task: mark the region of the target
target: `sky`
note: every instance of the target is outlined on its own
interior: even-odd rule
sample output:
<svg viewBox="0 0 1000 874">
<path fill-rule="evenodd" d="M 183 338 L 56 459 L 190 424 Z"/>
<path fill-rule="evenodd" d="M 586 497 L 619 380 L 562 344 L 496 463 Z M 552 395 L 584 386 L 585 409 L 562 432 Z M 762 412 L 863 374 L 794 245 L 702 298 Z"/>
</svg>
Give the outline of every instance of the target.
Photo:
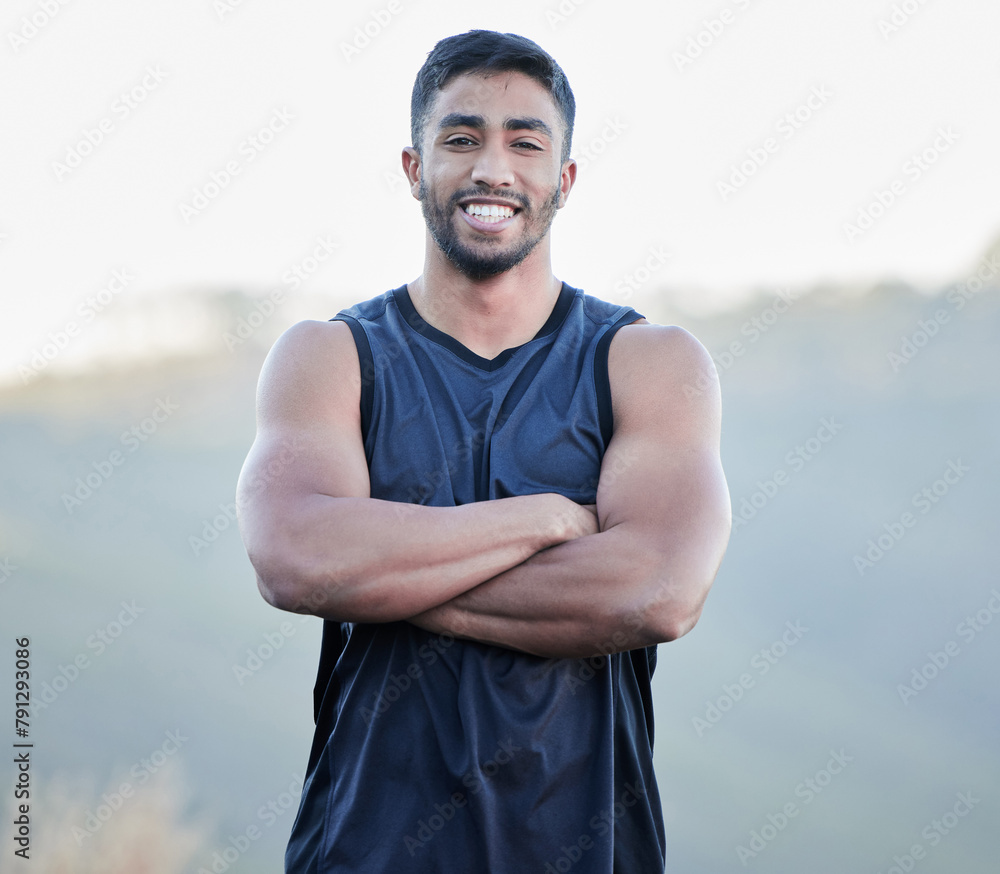
<svg viewBox="0 0 1000 874">
<path fill-rule="evenodd" d="M 814 0 L 719 0 L 662 4 L 599 0 L 555 0 L 484 5 L 408 0 L 340 3 L 196 0 L 154 4 L 11 0 L 0 14 L 0 111 L 5 122 L 0 169 L 0 384 L 25 382 L 23 367 L 44 345 L 65 341 L 57 364 L 71 369 L 96 345 L 127 346 L 127 321 L 108 318 L 132 303 L 185 291 L 240 288 L 261 296 L 282 288 L 286 300 L 310 292 L 330 295 L 318 319 L 418 276 L 425 235 L 419 207 L 402 181 L 399 155 L 409 141 L 409 96 L 415 74 L 438 38 L 478 27 L 523 33 L 551 53 L 566 71 L 578 103 L 573 152 L 581 167 L 568 203 L 552 227 L 555 275 L 600 297 L 634 303 L 664 294 L 702 312 L 731 306 L 753 289 L 836 283 L 860 289 L 899 280 L 928 290 L 968 276 L 1000 233 L 998 204 L 1000 6 L 987 0 Z M 199 316 L 179 303 L 164 329 L 180 344 Z"/>
</svg>

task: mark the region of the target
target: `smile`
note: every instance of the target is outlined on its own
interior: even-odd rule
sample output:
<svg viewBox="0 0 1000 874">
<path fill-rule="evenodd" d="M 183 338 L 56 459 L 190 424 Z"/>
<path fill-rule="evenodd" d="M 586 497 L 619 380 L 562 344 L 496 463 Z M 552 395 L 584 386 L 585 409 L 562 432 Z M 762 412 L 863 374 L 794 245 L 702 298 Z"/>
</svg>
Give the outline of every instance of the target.
<svg viewBox="0 0 1000 874">
<path fill-rule="evenodd" d="M 469 224 L 475 228 L 482 229 L 499 230 L 507 225 L 520 210 L 519 208 L 496 204 L 472 202 L 462 205 L 463 216 Z"/>
<path fill-rule="evenodd" d="M 479 217 L 484 221 L 488 222 L 511 217 L 515 214 L 515 209 L 511 207 L 486 204 L 474 204 L 467 204 L 464 208 L 467 214 Z"/>
</svg>

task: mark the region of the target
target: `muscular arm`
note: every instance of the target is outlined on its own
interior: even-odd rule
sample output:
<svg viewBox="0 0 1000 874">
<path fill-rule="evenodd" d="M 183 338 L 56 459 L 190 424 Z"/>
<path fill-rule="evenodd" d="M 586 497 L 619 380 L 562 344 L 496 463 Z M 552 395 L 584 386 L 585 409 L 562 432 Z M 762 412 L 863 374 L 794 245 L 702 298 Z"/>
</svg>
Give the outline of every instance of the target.
<svg viewBox="0 0 1000 874">
<path fill-rule="evenodd" d="M 360 366 L 350 329 L 343 322 L 301 322 L 286 331 L 271 350 L 262 370 L 257 397 L 257 436 L 244 464 L 237 487 L 238 524 L 263 597 L 275 607 L 341 621 L 384 622 L 403 619 L 443 603 L 514 566 L 539 551 L 596 530 L 594 516 L 571 501 L 557 494 L 522 496 L 455 507 L 429 507 L 372 499 L 360 424 Z"/>
<path fill-rule="evenodd" d="M 626 650 L 679 637 L 693 628 L 725 552 L 732 521 L 729 496 L 719 457 L 720 399 L 715 368 L 704 348 L 683 329 L 634 324 L 620 329 L 608 352 L 614 414 L 614 435 L 603 459 L 597 494 L 600 531 L 547 549 L 440 606 L 409 619 L 423 628 L 501 645 L 542 656 L 575 657 Z"/>
</svg>

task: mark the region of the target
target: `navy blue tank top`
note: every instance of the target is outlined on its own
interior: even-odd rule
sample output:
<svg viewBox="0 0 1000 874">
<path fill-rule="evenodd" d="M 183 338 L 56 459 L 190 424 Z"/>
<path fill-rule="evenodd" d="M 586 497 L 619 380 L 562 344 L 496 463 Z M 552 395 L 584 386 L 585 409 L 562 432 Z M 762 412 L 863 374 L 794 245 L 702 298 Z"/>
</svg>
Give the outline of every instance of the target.
<svg viewBox="0 0 1000 874">
<path fill-rule="evenodd" d="M 286 852 L 286 871 L 296 874 L 545 874 L 663 874 L 664 830 L 652 759 L 653 721 L 650 682 L 655 664 L 656 646 L 586 659 L 550 659 L 425 631 L 405 621 L 378 624 L 325 622 L 314 702 L 316 728 L 300 805 Z M 342 311 L 334 318 L 350 325 L 361 363 L 362 428 L 373 498 L 448 507 L 516 495 L 556 492 L 583 504 L 595 502 L 601 460 L 613 429 L 607 351 L 616 329 L 641 317 L 632 308 L 606 303 L 564 283 L 550 317 L 534 338 L 491 359 L 481 357 L 419 317 L 404 286 Z"/>
</svg>

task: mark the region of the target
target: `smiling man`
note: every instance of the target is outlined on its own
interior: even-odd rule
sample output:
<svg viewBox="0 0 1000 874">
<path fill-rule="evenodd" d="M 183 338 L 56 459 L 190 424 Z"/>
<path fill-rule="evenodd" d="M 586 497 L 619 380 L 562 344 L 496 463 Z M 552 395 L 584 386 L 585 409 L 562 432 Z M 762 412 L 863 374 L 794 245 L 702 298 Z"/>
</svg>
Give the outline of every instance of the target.
<svg viewBox="0 0 1000 874">
<path fill-rule="evenodd" d="M 570 153 L 575 102 L 561 67 L 534 42 L 511 34 L 475 31 L 439 41 L 418 74 L 411 99 L 411 144 L 401 161 L 427 225 L 424 270 L 415 280 L 341 312 L 328 322 L 301 322 L 283 334 L 265 361 L 258 390 L 258 433 L 237 485 L 240 528 L 263 596 L 276 607 L 325 619 L 314 701 L 316 726 L 301 803 L 286 853 L 288 872 L 418 872 L 650 874 L 664 870 L 665 838 L 652 760 L 653 720 L 650 686 L 658 645 L 692 629 L 724 554 L 731 523 L 728 492 L 719 459 L 720 403 L 714 368 L 705 348 L 680 328 L 651 325 L 630 307 L 610 304 L 556 279 L 550 265 L 550 228 L 577 179 Z"/>
</svg>

